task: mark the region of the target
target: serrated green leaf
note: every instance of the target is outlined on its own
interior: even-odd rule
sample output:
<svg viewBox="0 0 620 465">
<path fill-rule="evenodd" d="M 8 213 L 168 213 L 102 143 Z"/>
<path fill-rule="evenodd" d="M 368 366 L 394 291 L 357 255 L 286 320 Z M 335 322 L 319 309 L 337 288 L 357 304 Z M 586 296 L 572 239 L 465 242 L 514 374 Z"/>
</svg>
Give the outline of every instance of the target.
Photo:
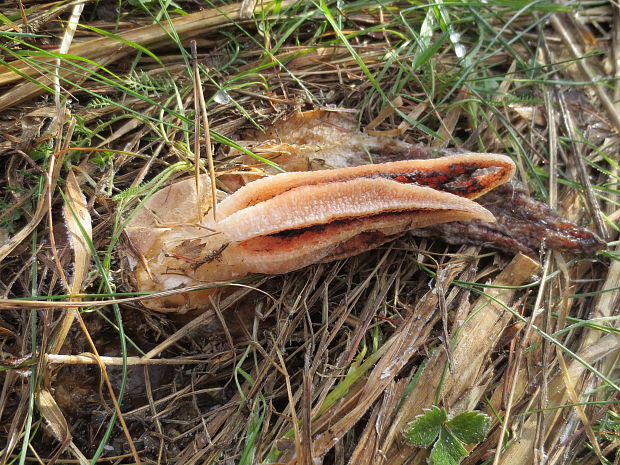
<svg viewBox="0 0 620 465">
<path fill-rule="evenodd" d="M 439 437 L 432 450 L 430 456 L 430 463 L 433 465 L 458 465 L 462 459 L 468 455 L 468 451 L 464 447 L 460 441 L 449 431 L 445 427 L 440 427 Z"/>
<path fill-rule="evenodd" d="M 483 413 L 476 411 L 469 412 L 465 412 L 455 417 L 446 424 L 447 428 L 461 441 L 466 444 L 473 444 L 483 441 L 486 436 L 490 423 L 490 417 Z"/>
<path fill-rule="evenodd" d="M 438 436 L 443 425 L 447 420 L 447 415 L 444 409 L 435 406 L 431 409 L 425 410 L 424 414 L 418 416 L 409 426 L 405 434 L 406 439 L 413 445 L 417 447 L 429 447 Z"/>
</svg>

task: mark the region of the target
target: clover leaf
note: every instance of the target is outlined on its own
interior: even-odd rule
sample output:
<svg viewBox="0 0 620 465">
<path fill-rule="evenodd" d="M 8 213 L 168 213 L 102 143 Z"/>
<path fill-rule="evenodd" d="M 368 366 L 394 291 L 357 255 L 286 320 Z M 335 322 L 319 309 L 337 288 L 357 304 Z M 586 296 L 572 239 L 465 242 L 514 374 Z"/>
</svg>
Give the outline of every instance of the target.
<svg viewBox="0 0 620 465">
<path fill-rule="evenodd" d="M 465 412 L 449 420 L 445 409 L 435 406 L 430 409 L 425 409 L 425 413 L 419 416 L 410 424 L 405 432 L 405 437 L 413 446 L 427 448 L 433 445 L 430 456 L 430 464 L 435 465 L 457 465 L 469 454 L 464 445 L 481 442 L 486 436 L 490 423 L 490 416 L 477 411 Z"/>
</svg>

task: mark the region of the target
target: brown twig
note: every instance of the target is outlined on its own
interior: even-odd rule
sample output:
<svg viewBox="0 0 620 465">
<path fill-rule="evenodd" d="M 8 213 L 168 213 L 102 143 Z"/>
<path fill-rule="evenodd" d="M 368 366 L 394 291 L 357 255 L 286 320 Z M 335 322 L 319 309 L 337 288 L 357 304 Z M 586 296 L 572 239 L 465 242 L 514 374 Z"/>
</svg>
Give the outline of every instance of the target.
<svg viewBox="0 0 620 465">
<path fill-rule="evenodd" d="M 120 421 L 123 432 L 127 440 L 133 457 L 137 465 L 141 465 L 141 460 L 134 443 L 133 439 L 125 421 L 124 417 L 119 405 L 107 372 L 106 364 L 102 361 L 95 344 L 91 337 L 87 327 L 80 313 L 76 311 L 76 317 L 85 336 L 92 350 L 98 365 L 100 369 L 101 375 L 105 383 L 107 388 L 119 421 Z"/>
<path fill-rule="evenodd" d="M 199 106 L 201 112 L 204 129 L 204 141 L 207 157 L 209 175 L 211 180 L 211 191 L 212 207 L 213 219 L 217 221 L 216 209 L 217 207 L 217 192 L 215 171 L 213 157 L 212 147 L 210 137 L 210 130 L 207 111 L 203 91 L 201 84 L 199 67 L 197 61 L 196 41 L 191 41 L 193 63 L 194 69 L 194 88 L 198 98 Z M 200 131 L 198 127 L 194 138 L 199 139 L 200 135 Z M 196 173 L 200 172 L 197 164 L 196 169 Z M 199 203 L 201 198 L 200 195 L 197 195 Z M 194 156 L 199 157 L 199 152 Z M 196 183 L 199 184 L 197 177 Z"/>
</svg>

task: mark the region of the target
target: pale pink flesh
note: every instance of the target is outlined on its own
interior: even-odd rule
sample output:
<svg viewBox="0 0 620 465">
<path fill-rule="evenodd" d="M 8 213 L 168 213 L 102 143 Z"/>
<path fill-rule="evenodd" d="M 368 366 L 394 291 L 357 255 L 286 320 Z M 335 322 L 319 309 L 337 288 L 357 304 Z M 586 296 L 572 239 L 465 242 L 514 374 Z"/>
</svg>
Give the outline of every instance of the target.
<svg viewBox="0 0 620 465">
<path fill-rule="evenodd" d="M 452 194 L 414 185 L 404 184 L 391 180 L 379 178 L 374 179 L 362 177 L 340 182 L 331 182 L 293 188 L 265 201 L 238 211 L 219 221 L 218 228 L 230 241 L 240 241 L 284 231 L 294 230 L 346 220 L 367 218 L 381 213 L 422 211 L 427 212 L 440 212 L 444 210 L 467 212 L 469 218 L 476 218 L 485 221 L 494 221 L 494 217 L 485 209 L 475 202 Z M 444 215 L 439 222 L 454 221 L 449 219 Z M 417 224 L 411 227 L 422 227 Z"/>
<path fill-rule="evenodd" d="M 482 169 L 486 167 L 499 169 L 493 173 L 481 176 L 481 182 L 485 187 L 469 198 L 475 198 L 508 181 L 515 172 L 515 166 L 508 156 L 495 154 L 466 153 L 447 157 L 423 160 L 406 160 L 387 163 L 366 165 L 328 170 L 322 170 L 310 172 L 292 172 L 279 174 L 254 181 L 243 187 L 217 205 L 218 219 L 220 220 L 240 210 L 272 198 L 295 187 L 343 181 L 357 178 L 384 175 L 388 173 L 409 173 L 417 171 L 446 171 L 450 165 L 462 165 L 473 164 L 477 165 Z"/>
</svg>

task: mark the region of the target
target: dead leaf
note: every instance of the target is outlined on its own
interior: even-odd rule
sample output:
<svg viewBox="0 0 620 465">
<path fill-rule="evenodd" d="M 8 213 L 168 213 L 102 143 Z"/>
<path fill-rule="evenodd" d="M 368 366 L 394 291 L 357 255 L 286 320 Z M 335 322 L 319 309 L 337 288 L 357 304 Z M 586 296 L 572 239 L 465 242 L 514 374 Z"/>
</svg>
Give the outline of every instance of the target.
<svg viewBox="0 0 620 465">
<path fill-rule="evenodd" d="M 70 285 L 70 290 L 71 294 L 76 294 L 80 293 L 81 287 L 89 268 L 92 256 L 89 243 L 92 239 L 92 222 L 90 214 L 88 211 L 86 200 L 81 190 L 74 172 L 70 171 L 67 179 L 66 196 L 66 201 L 63 207 L 63 211 L 65 220 L 65 224 L 69 232 L 69 240 L 73 250 L 73 274 Z"/>
<path fill-rule="evenodd" d="M 92 255 L 89 244 L 92 239 L 92 222 L 85 198 L 81 190 L 74 172 L 70 171 L 67 179 L 65 204 L 63 206 L 63 211 L 66 227 L 69 233 L 69 242 L 73 250 L 73 274 L 70 280 L 69 291 L 72 295 L 79 294 L 89 269 Z M 76 309 L 70 308 L 65 314 L 56 329 L 49 349 L 49 353 L 59 353 L 75 317 Z"/>
<path fill-rule="evenodd" d="M 80 464 L 85 465 L 89 464 L 88 460 L 72 442 L 72 436 L 65 418 L 61 410 L 49 390 L 43 388 L 37 394 L 37 402 L 39 411 L 45 420 L 51 433 L 55 439 L 59 441 L 61 445 L 56 454 L 57 457 L 68 448 L 78 460 Z"/>
</svg>

